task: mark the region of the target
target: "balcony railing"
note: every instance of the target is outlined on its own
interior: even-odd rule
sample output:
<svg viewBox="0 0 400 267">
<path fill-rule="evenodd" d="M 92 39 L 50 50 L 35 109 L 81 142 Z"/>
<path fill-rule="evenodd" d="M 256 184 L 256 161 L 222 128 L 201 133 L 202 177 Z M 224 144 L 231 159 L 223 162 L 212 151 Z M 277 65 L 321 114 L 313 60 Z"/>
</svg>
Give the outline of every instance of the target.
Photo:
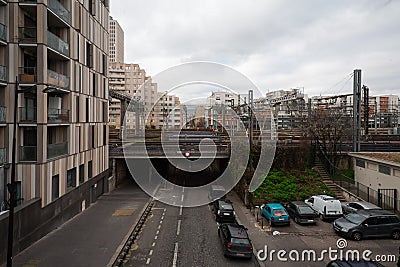
<svg viewBox="0 0 400 267">
<path fill-rule="evenodd" d="M 4 165 L 2 164 L 7 163 L 7 149 L 5 148 L 0 148 L 0 165 Z"/>
<path fill-rule="evenodd" d="M 0 40 L 2 41 L 6 41 L 6 37 L 7 27 L 3 24 L 0 23 Z"/>
<path fill-rule="evenodd" d="M 21 146 L 19 152 L 19 160 L 22 161 L 33 162 L 37 161 L 37 146 Z"/>
<path fill-rule="evenodd" d="M 29 44 L 33 43 L 37 43 L 37 28 L 35 27 L 19 27 L 18 30 L 19 42 L 22 43 L 29 43 Z"/>
<path fill-rule="evenodd" d="M 2 123 L 6 122 L 6 109 L 7 111 L 6 107 L 2 106 L 0 106 L 0 123 Z"/>
<path fill-rule="evenodd" d="M 22 83 L 26 83 L 30 84 L 35 83 L 37 82 L 37 78 L 36 67 L 19 67 L 19 82 Z"/>
<path fill-rule="evenodd" d="M 64 41 L 54 34 L 49 31 L 47 33 L 48 42 L 48 46 L 52 48 L 57 51 L 66 56 L 69 56 L 69 44 Z"/>
<path fill-rule="evenodd" d="M 64 88 L 69 88 L 70 80 L 70 78 L 64 75 L 48 69 L 47 72 L 48 83 L 49 85 L 53 85 L 57 87 Z"/>
<path fill-rule="evenodd" d="M 69 24 L 70 24 L 71 20 L 70 17 L 70 13 L 59 1 L 55 0 L 49 0 L 48 2 L 48 6 L 51 11 L 52 11 L 62 19 Z"/>
<path fill-rule="evenodd" d="M 63 142 L 65 143 L 51 144 L 47 144 L 47 157 L 48 159 L 64 155 L 68 154 L 68 142 Z"/>
<path fill-rule="evenodd" d="M 19 0 L 20 3 L 27 3 L 28 4 L 37 3 L 37 0 Z"/>
<path fill-rule="evenodd" d="M 63 109 L 48 109 L 48 122 L 51 123 L 64 123 L 69 122 L 69 110 Z"/>
<path fill-rule="evenodd" d="M 37 119 L 37 108 L 33 108 L 21 107 L 19 109 L 19 122 L 22 123 L 36 123 Z"/>
<path fill-rule="evenodd" d="M 4 66 L 0 65 L 0 82 L 6 82 L 7 80 L 7 70 L 6 66 Z"/>
</svg>

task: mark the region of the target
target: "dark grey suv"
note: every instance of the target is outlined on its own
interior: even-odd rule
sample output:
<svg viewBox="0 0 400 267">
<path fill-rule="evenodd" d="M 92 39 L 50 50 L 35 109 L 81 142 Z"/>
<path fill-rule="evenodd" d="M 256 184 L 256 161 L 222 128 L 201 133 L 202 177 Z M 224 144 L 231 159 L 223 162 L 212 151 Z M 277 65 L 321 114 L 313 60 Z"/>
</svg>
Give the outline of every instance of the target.
<svg viewBox="0 0 400 267">
<path fill-rule="evenodd" d="M 400 218 L 396 215 L 388 211 L 384 210 L 362 210 L 355 213 L 349 214 L 345 216 L 334 221 L 333 226 L 336 233 L 347 238 L 350 238 L 357 241 L 367 237 L 392 237 L 393 239 L 400 240 Z"/>
</svg>

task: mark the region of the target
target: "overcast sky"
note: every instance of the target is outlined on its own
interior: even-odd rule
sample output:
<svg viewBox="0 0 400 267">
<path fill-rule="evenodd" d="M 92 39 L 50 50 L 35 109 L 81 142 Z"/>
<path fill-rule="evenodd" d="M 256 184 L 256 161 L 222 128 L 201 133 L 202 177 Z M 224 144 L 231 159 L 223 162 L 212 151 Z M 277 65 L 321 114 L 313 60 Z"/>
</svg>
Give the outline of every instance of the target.
<svg viewBox="0 0 400 267">
<path fill-rule="evenodd" d="M 169 67 L 188 61 L 210 61 L 228 65 L 248 76 L 259 88 L 263 94 L 270 90 L 304 87 L 306 93 L 310 95 L 348 93 L 352 90 L 351 74 L 356 67 L 362 69 L 362 82 L 370 88 L 370 94 L 400 94 L 400 1 L 373 0 L 367 1 L 291 1 L 277 0 L 273 1 L 261 0 L 240 1 L 204 0 L 200 1 L 150 0 L 142 1 L 112 0 L 110 4 L 110 15 L 120 23 L 125 33 L 125 63 L 138 63 L 152 76 Z"/>
</svg>

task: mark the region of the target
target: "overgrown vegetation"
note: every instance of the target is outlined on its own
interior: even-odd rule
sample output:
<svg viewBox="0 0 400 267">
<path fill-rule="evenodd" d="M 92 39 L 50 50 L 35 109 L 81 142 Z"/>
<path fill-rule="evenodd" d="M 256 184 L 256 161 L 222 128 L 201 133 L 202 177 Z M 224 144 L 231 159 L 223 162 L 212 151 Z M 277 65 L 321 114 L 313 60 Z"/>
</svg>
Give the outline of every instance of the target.
<svg viewBox="0 0 400 267">
<path fill-rule="evenodd" d="M 316 171 L 309 169 L 304 171 L 295 170 L 287 171 L 271 171 L 267 176 L 262 184 L 254 193 L 253 204 L 259 204 L 269 202 L 285 203 L 286 202 L 298 200 L 303 200 L 317 194 L 324 194 L 333 195 L 332 191 L 322 183 L 322 180 Z"/>
</svg>

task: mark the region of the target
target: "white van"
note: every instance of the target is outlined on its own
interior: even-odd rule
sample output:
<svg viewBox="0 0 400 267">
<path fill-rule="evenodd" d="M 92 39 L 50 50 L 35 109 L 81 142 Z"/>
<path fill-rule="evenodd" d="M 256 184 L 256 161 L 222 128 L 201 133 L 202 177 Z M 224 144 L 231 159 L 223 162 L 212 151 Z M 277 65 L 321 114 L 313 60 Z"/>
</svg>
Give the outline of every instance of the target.
<svg viewBox="0 0 400 267">
<path fill-rule="evenodd" d="M 309 205 L 311 207 L 318 213 L 321 220 L 330 219 L 336 219 L 343 216 L 343 214 L 341 204 L 339 200 L 331 196 L 325 195 L 315 195 L 317 196 L 313 196 L 310 198 L 305 200 L 305 203 Z"/>
</svg>

